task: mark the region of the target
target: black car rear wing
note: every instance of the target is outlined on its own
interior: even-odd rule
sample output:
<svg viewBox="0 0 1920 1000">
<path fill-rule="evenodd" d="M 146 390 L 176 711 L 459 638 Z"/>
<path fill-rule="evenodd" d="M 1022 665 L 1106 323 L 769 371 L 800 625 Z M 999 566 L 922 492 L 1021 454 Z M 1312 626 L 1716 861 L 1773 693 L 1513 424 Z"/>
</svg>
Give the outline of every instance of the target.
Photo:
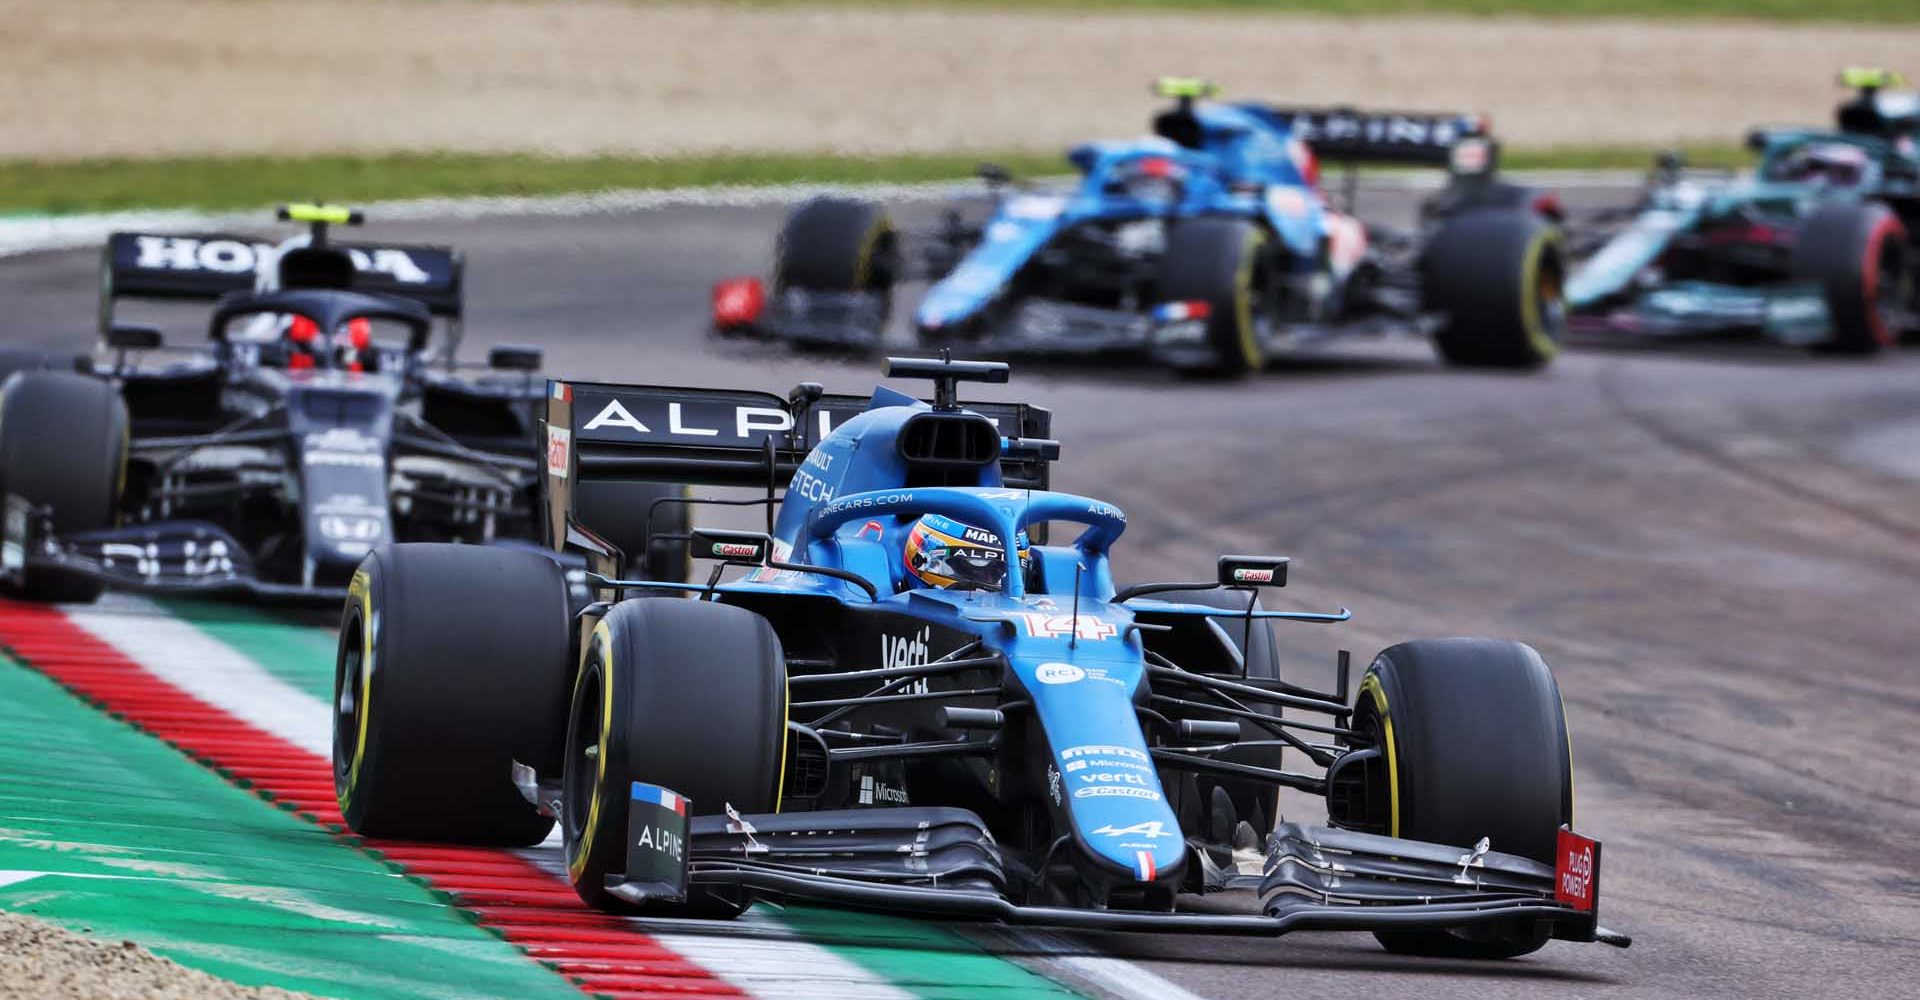
<svg viewBox="0 0 1920 1000">
<path fill-rule="evenodd" d="M 812 447 L 842 422 L 869 407 L 868 396 L 820 393 L 817 385 L 805 384 L 786 398 L 760 391 L 628 385 L 550 380 L 542 429 L 545 452 L 543 484 L 545 540 L 555 548 L 565 547 L 579 527 L 570 518 L 574 485 L 580 482 L 648 481 L 703 486 L 765 487 L 770 498 L 787 483 Z M 967 402 L 964 407 L 993 421 L 1005 438 L 1049 444 L 1051 411 L 1023 403 Z M 1013 488 L 1047 489 L 1050 463 L 1058 447 L 1010 448 L 1000 458 L 1003 481 Z"/>
<path fill-rule="evenodd" d="M 110 235 L 102 257 L 101 330 L 111 327 L 116 301 L 127 298 L 213 301 L 229 293 L 254 290 L 256 265 L 275 254 L 277 244 L 249 236 L 221 233 L 169 234 L 117 232 Z M 355 291 L 398 296 L 424 304 L 433 314 L 457 321 L 463 311 L 463 256 L 453 248 L 415 244 L 327 242 L 327 248 L 344 252 L 355 266 L 350 288 Z"/>
<path fill-rule="evenodd" d="M 1255 103 L 1238 105 L 1244 110 L 1290 130 L 1325 161 L 1436 166 L 1449 166 L 1462 173 L 1491 173 L 1498 153 L 1487 118 L 1477 115 L 1442 113 L 1362 111 L 1350 108 L 1297 108 Z M 1484 163 L 1465 164 L 1472 169 L 1461 169 L 1455 148 L 1472 139 L 1463 150 L 1485 150 Z"/>
</svg>

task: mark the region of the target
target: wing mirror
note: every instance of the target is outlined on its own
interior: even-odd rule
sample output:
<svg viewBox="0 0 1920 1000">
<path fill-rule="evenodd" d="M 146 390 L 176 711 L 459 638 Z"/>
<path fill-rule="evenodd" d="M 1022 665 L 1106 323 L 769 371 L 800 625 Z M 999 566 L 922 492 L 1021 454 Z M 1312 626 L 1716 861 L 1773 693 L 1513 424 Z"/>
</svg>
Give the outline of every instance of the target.
<svg viewBox="0 0 1920 1000">
<path fill-rule="evenodd" d="M 1224 555 L 1218 559 L 1218 584 L 1224 587 L 1282 587 L 1286 585 L 1289 558 L 1276 556 Z"/>
<path fill-rule="evenodd" d="M 543 362 L 543 349 L 537 346 L 513 344 L 501 344 L 490 349 L 488 357 L 488 367 L 500 370 L 532 372 L 540 368 Z"/>
</svg>

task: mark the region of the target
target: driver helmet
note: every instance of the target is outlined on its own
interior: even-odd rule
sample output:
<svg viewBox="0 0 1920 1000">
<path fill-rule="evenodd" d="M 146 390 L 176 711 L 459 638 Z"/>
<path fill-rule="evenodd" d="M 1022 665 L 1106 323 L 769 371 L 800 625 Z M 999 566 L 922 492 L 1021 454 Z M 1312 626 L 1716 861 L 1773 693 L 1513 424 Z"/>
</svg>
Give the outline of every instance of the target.
<svg viewBox="0 0 1920 1000">
<path fill-rule="evenodd" d="M 1834 143 L 1813 143 L 1790 153 L 1781 165 L 1776 179 L 1797 182 L 1823 181 L 1837 187 L 1852 187 L 1861 184 L 1868 170 L 1870 160 L 1865 151 L 1853 145 Z"/>
<path fill-rule="evenodd" d="M 939 588 L 967 585 L 997 590 L 1003 588 L 1006 570 L 1004 544 L 997 532 L 967 524 L 938 514 L 926 514 L 917 520 L 908 534 L 904 549 L 904 563 L 910 576 L 928 586 Z"/>
</svg>

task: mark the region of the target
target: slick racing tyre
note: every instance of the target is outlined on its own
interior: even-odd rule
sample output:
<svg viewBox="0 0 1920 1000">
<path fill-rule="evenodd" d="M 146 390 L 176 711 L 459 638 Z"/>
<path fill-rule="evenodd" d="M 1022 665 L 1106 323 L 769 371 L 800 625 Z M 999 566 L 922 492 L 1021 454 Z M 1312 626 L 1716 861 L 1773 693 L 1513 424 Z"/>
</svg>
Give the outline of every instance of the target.
<svg viewBox="0 0 1920 1000">
<path fill-rule="evenodd" d="M 621 572 L 629 577 L 678 582 L 688 579 L 690 563 L 688 505 L 683 503 L 661 503 L 655 506 L 656 500 L 687 497 L 686 487 L 652 483 L 582 482 L 575 485 L 574 512 L 579 521 L 596 534 L 619 547 L 627 561 Z"/>
<path fill-rule="evenodd" d="M 1444 317 L 1435 335 L 1435 347 L 1446 362 L 1454 365 L 1520 369 L 1543 367 L 1558 354 L 1567 323 L 1563 290 L 1564 266 L 1561 232 L 1527 208 L 1471 208 L 1447 217 L 1422 253 L 1420 267 L 1425 308 Z"/>
<path fill-rule="evenodd" d="M 585 903 L 607 911 L 632 911 L 636 908 L 605 891 L 605 876 L 625 871 L 630 787 L 635 780 L 661 786 L 690 799 L 691 815 L 719 815 L 730 806 L 743 815 L 777 812 L 782 778 L 788 698 L 784 653 L 769 623 L 757 614 L 729 605 L 693 600 L 632 600 L 616 604 L 592 631 L 572 694 L 565 749 L 562 832 L 570 882 Z M 751 901 L 736 891 L 693 890 L 686 904 L 648 904 L 648 914 L 727 919 L 739 915 Z"/>
<path fill-rule="evenodd" d="M 1238 376 L 1261 370 L 1266 362 L 1268 291 L 1272 278 L 1268 257 L 1269 236 L 1264 229 L 1240 219 L 1196 218 L 1181 220 L 1169 228 L 1157 295 L 1162 302 L 1204 302 L 1210 307 L 1205 331 L 1212 358 L 1208 363 L 1182 367 L 1191 372 Z"/>
<path fill-rule="evenodd" d="M 1823 291 L 1831 321 L 1830 337 L 1816 346 L 1839 353 L 1867 354 L 1895 345 L 1902 331 L 1895 329 L 1895 316 L 1913 300 L 1911 249 L 1900 219 L 1883 204 L 1872 202 L 1843 202 L 1824 205 L 1805 223 L 1794 246 L 1789 269 L 1796 279 L 1817 283 Z"/>
<path fill-rule="evenodd" d="M 1253 781 L 1203 778 L 1197 782 L 1199 804 L 1211 828 L 1212 789 L 1223 789 L 1231 803 L 1235 819 L 1248 823 L 1262 839 L 1270 831 L 1277 815 L 1279 786 Z M 1269 622 L 1255 619 L 1249 631 L 1245 620 L 1215 619 L 1245 661 L 1249 679 L 1277 681 L 1281 679 L 1279 654 Z M 1248 594 L 1239 591 L 1215 589 L 1192 591 L 1181 591 L 1160 595 L 1166 600 L 1241 611 L 1248 607 Z M 1280 747 L 1253 747 L 1218 755 L 1221 760 L 1277 769 L 1283 765 Z M 1276 740 L 1275 735 L 1253 722 L 1240 721 L 1240 740 Z M 1249 709 L 1281 715 L 1280 706 L 1242 700 Z M 1210 830 L 1217 839 L 1229 839 L 1232 830 Z"/>
<path fill-rule="evenodd" d="M 0 380 L 0 497 L 19 496 L 36 508 L 50 508 L 53 533 L 58 537 L 112 526 L 124 481 L 130 430 L 126 406 L 113 386 L 103 381 L 74 373 L 20 369 Z M 98 598 L 104 586 L 96 579 L 46 568 L 34 568 L 9 596 L 41 601 L 90 602 Z"/>
<path fill-rule="evenodd" d="M 899 271 L 897 238 L 892 222 L 881 207 L 870 202 L 822 196 L 806 202 L 793 211 L 780 234 L 776 250 L 774 285 L 776 294 L 790 288 L 826 293 L 871 292 L 881 295 L 883 304 L 890 304 L 892 288 Z"/>
<path fill-rule="evenodd" d="M 1558 828 L 1573 821 L 1573 778 L 1570 745 L 1559 691 L 1547 665 L 1533 648 L 1520 643 L 1490 639 L 1456 638 L 1411 641 L 1382 651 L 1361 679 L 1352 726 L 1386 754 L 1388 835 L 1470 849 L 1485 836 L 1492 850 L 1553 864 Z M 1383 946 L 1397 953 L 1480 958 L 1508 958 L 1535 951 L 1549 939 L 1549 926 L 1535 920 L 1442 931 L 1376 932 Z"/>
<path fill-rule="evenodd" d="M 334 691 L 334 776 L 339 804 L 350 828 L 364 836 L 483 845 L 533 846 L 545 838 L 554 825 L 522 797 L 512 780 L 512 763 L 525 763 L 547 778 L 558 776 L 569 681 L 570 609 L 564 573 L 556 562 L 534 551 L 470 545 L 419 543 L 380 548 L 363 560 L 350 585 L 339 638 Z"/>
</svg>

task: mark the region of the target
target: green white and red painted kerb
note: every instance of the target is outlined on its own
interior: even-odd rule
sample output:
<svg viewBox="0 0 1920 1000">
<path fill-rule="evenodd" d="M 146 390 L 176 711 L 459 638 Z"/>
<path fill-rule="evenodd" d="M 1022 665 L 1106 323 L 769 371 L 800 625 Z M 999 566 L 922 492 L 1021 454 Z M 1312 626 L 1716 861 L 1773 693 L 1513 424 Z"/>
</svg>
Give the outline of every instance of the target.
<svg viewBox="0 0 1920 1000">
<path fill-rule="evenodd" d="M 95 608 L 0 604 L 0 735 L 0 907 L 137 940 L 174 959 L 237 981 L 353 998 L 610 997 L 926 998 L 1063 997 L 1073 994 L 1022 966 L 988 955 L 952 932 L 911 921 L 809 909 L 751 913 L 733 925 L 630 921 L 585 910 L 556 874 L 553 846 L 522 851 L 358 842 L 344 835 L 333 794 L 329 756 L 332 637 L 324 627 L 298 625 L 246 608 L 111 598 Z M 1078 972 L 1103 979 L 1097 958 Z"/>
</svg>

